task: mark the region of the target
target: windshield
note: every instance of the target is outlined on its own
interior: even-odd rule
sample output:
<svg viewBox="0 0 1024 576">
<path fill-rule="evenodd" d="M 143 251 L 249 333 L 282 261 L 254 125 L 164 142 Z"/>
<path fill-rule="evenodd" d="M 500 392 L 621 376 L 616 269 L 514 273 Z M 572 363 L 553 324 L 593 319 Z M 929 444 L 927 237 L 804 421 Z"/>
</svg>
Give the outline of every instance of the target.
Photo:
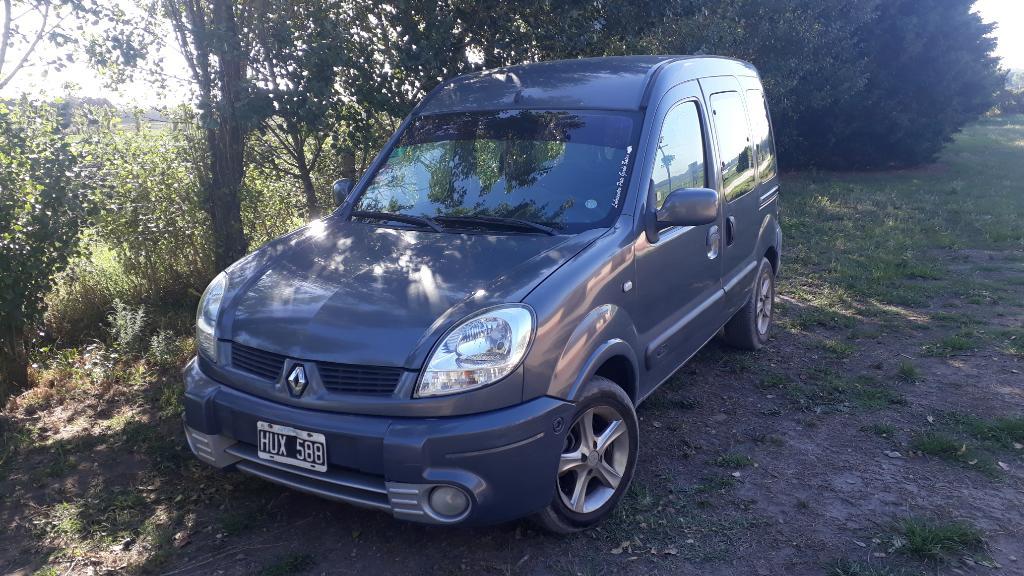
<svg viewBox="0 0 1024 576">
<path fill-rule="evenodd" d="M 636 116 L 623 113 L 515 110 L 509 111 L 437 115 L 417 118 L 409 127 L 353 208 L 358 212 L 384 212 L 436 218 L 446 229 L 468 227 L 466 218 L 443 219 L 456 216 L 511 218 L 547 225 L 559 231 L 572 232 L 611 225 L 623 201 L 630 168 Z"/>
</svg>

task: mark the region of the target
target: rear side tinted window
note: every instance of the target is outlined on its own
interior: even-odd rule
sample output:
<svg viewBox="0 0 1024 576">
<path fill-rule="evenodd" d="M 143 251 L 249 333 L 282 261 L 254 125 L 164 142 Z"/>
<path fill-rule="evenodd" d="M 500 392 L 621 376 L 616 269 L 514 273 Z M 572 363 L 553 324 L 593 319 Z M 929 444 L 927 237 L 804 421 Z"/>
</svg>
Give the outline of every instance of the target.
<svg viewBox="0 0 1024 576">
<path fill-rule="evenodd" d="M 665 117 L 656 152 L 652 179 L 657 197 L 657 205 L 659 209 L 671 191 L 682 188 L 706 188 L 705 152 L 704 139 L 698 109 L 694 101 L 680 103 L 672 108 Z"/>
<path fill-rule="evenodd" d="M 722 160 L 723 194 L 727 200 L 732 200 L 744 195 L 754 188 L 755 179 L 747 120 L 742 100 L 738 92 L 723 92 L 711 96 L 709 103 L 712 109 Z"/>
<path fill-rule="evenodd" d="M 747 90 L 747 102 L 750 112 L 751 128 L 757 161 L 757 171 L 762 182 L 773 178 L 777 172 L 777 163 L 773 135 L 768 115 L 767 105 L 764 97 L 764 93 L 760 90 Z"/>
</svg>

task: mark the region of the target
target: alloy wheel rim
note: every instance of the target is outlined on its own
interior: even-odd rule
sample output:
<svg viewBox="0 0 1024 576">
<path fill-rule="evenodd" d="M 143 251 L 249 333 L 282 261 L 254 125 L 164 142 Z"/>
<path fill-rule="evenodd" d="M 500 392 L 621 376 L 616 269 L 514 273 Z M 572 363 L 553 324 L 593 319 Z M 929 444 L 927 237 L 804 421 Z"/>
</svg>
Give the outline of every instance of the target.
<svg viewBox="0 0 1024 576">
<path fill-rule="evenodd" d="M 756 317 L 757 327 L 759 334 L 763 335 L 767 333 L 770 323 L 772 307 L 772 289 L 770 276 L 764 275 L 760 283 L 756 300 L 757 304 Z"/>
<path fill-rule="evenodd" d="M 590 513 L 606 505 L 622 484 L 630 453 L 630 434 L 624 418 L 611 406 L 595 406 L 587 410 L 577 418 L 569 430 L 560 460 L 558 474 L 558 489 L 563 503 L 568 509 L 580 514 Z"/>
</svg>

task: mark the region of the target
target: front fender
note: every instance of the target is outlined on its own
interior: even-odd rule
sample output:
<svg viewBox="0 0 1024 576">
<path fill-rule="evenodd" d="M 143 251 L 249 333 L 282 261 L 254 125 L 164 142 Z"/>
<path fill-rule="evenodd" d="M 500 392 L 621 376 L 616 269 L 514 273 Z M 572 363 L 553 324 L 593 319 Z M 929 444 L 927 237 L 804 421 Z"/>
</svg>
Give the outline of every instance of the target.
<svg viewBox="0 0 1024 576">
<path fill-rule="evenodd" d="M 615 357 L 623 357 L 628 364 L 628 381 L 617 382 L 635 402 L 638 396 L 639 366 L 636 355 L 639 338 L 632 320 L 624 309 L 612 304 L 605 304 L 594 309 L 584 317 L 568 339 L 556 364 L 549 390 L 551 396 L 572 401 L 576 399 L 584 386 L 604 363 Z"/>
</svg>

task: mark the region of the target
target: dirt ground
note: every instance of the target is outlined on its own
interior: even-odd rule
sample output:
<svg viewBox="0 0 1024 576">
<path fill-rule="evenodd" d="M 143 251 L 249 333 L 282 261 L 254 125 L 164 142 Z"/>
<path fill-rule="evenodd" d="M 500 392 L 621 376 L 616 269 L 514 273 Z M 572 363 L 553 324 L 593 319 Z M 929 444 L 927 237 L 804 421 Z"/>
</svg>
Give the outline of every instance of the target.
<svg viewBox="0 0 1024 576">
<path fill-rule="evenodd" d="M 983 573 L 1024 574 L 1024 459 L 1020 450 L 996 455 L 1008 468 L 996 477 L 907 449 L 912 434 L 933 428 L 947 412 L 991 415 L 1024 414 L 1024 362 L 992 348 L 943 358 L 921 358 L 922 346 L 951 334 L 957 327 L 932 325 L 925 310 L 915 310 L 896 334 L 880 330 L 856 340 L 857 352 L 843 359 L 815 344 L 846 336 L 844 328 L 780 329 L 770 345 L 755 355 L 731 351 L 713 343 L 640 410 L 642 449 L 635 486 L 621 513 L 607 526 L 583 535 L 556 537 L 537 532 L 528 522 L 474 530 L 427 528 L 401 524 L 385 516 L 275 488 L 253 529 L 235 537 L 204 533 L 174 566 L 178 574 L 249 574 L 264 569 L 274 557 L 309 567 L 310 573 L 465 574 L 821 574 L 838 558 L 931 573 Z M 893 551 L 893 522 L 908 515 L 969 520 L 986 534 L 987 552 L 953 556 L 940 565 L 917 563 Z M 789 383 L 809 382 L 816 391 L 823 366 L 844 378 L 864 377 L 887 384 L 894 395 L 881 407 L 827 394 L 795 398 Z M 1022 298 L 989 321 L 1019 325 L 1024 313 Z M 1024 275 L 1024 255 L 985 254 L 986 258 Z M 753 463 L 737 467 L 715 465 L 720 454 L 747 455 Z M 912 381 L 902 381 L 896 372 L 910 357 L 921 374 Z M 782 296 L 782 324 L 801 304 Z M 992 312 L 985 305 L 957 307 L 977 317 Z M 883 438 L 866 428 L 882 422 L 894 429 Z"/>
<path fill-rule="evenodd" d="M 885 175 L 793 175 L 783 204 L 787 237 L 773 340 L 758 353 L 737 352 L 713 342 L 641 407 L 641 452 L 633 485 L 613 518 L 596 530 L 565 537 L 543 534 L 528 521 L 477 529 L 427 527 L 399 522 L 386 515 L 321 500 L 233 473 L 214 472 L 192 460 L 181 437 L 176 367 L 152 381 L 126 367 L 95 385 L 64 392 L 59 381 L 15 399 L 0 416 L 0 433 L 10 448 L 0 454 L 0 574 L 156 573 L 183 574 L 525 574 L 548 575 L 641 574 L 770 575 L 1024 574 L 1024 223 L 1023 179 L 1006 177 L 1016 188 L 994 187 L 985 159 L 1024 158 L 1023 119 L 1008 126 L 992 122 L 968 132 L 945 157 L 943 169 Z M 955 202 L 934 200 L 980 184 L 1003 203 L 963 215 Z M 966 230 L 987 229 L 985 240 L 973 244 L 956 241 Z M 968 527 L 966 537 L 949 527 Z"/>
</svg>

